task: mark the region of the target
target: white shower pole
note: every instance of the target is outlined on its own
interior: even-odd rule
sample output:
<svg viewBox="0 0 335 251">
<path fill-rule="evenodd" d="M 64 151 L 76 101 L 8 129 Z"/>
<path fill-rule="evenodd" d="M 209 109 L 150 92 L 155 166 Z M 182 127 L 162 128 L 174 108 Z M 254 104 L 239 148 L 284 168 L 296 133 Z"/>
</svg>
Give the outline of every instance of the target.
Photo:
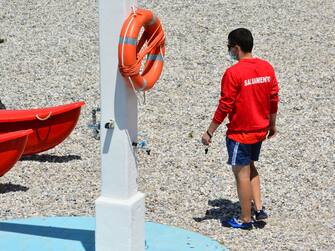
<svg viewBox="0 0 335 251">
<path fill-rule="evenodd" d="M 122 25 L 125 19 L 130 12 L 132 6 L 137 6 L 137 0 L 99 0 L 99 30 L 100 52 L 100 77 L 101 99 L 101 170 L 102 178 L 101 195 L 96 201 L 96 251 L 144 251 L 144 194 L 137 191 L 137 168 L 132 143 L 137 141 L 137 99 L 133 90 L 127 87 L 118 69 L 118 49 L 119 37 Z"/>
</svg>

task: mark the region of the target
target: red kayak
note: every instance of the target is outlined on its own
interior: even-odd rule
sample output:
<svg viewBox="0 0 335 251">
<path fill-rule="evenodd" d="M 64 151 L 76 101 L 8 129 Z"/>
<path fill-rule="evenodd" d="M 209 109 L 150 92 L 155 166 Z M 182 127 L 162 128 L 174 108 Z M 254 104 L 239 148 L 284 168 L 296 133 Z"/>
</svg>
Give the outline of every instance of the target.
<svg viewBox="0 0 335 251">
<path fill-rule="evenodd" d="M 12 132 L 3 134 L 0 135 L 0 177 L 2 176 L 12 168 L 23 153 L 28 140 L 28 136 L 32 134 L 34 130 L 28 129 L 30 130 L 25 130 Z"/>
<path fill-rule="evenodd" d="M 26 110 L 0 110 L 0 135 L 9 132 L 29 129 L 33 129 L 33 133 L 28 137 L 28 141 L 24 151 L 23 155 L 30 155 L 42 152 L 52 148 L 61 143 L 73 130 L 79 118 L 81 107 L 86 103 L 82 102 L 78 102 L 70 104 L 47 108 Z"/>
</svg>

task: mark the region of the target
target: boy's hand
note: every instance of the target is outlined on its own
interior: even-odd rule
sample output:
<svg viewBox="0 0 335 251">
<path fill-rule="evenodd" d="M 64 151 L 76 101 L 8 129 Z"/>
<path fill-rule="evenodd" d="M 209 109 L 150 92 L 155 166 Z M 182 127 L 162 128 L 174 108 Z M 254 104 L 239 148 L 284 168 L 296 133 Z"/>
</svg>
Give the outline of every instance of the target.
<svg viewBox="0 0 335 251">
<path fill-rule="evenodd" d="M 207 132 L 205 132 L 202 137 L 202 143 L 205 145 L 209 145 L 211 142 L 211 137 L 209 136 Z"/>
<path fill-rule="evenodd" d="M 277 131 L 276 126 L 270 126 L 268 132 L 268 134 L 267 138 L 270 139 L 274 138 L 277 134 Z"/>
</svg>

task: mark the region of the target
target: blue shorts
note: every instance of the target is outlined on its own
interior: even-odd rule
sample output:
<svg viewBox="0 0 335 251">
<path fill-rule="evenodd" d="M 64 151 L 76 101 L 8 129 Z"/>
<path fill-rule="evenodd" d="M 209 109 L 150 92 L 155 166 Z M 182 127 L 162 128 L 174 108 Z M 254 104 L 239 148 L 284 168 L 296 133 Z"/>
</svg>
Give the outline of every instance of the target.
<svg viewBox="0 0 335 251">
<path fill-rule="evenodd" d="M 260 153 L 262 142 L 261 140 L 260 142 L 253 144 L 243 144 L 230 139 L 226 136 L 226 144 L 229 158 L 228 159 L 228 164 L 233 166 L 238 165 L 248 165 L 253 161 L 258 161 Z"/>
</svg>

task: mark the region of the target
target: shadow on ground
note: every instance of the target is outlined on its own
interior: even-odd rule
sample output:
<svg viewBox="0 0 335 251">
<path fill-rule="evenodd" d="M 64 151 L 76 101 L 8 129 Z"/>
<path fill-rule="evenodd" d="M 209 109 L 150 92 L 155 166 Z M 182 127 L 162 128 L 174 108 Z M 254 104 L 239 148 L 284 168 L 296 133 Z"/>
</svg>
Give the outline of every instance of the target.
<svg viewBox="0 0 335 251">
<path fill-rule="evenodd" d="M 91 230 L 75 229 L 71 229 L 58 227 L 31 225 L 16 223 L 4 222 L 0 222 L 0 230 L 3 232 L 7 232 L 18 233 L 23 234 L 29 236 L 34 236 L 52 238 L 76 241 L 80 241 L 85 251 L 95 251 L 95 232 Z"/>
<path fill-rule="evenodd" d="M 46 154 L 42 154 L 40 155 L 36 155 L 24 156 L 19 160 L 24 161 L 34 161 L 43 162 L 62 163 L 69 162 L 75 160 L 81 160 L 81 156 L 75 155 L 71 155 L 61 156 Z"/>
<path fill-rule="evenodd" d="M 193 219 L 197 222 L 201 222 L 207 220 L 219 220 L 224 227 L 230 227 L 227 223 L 227 222 L 231 217 L 238 216 L 240 215 L 241 211 L 239 202 L 232 202 L 231 200 L 225 199 L 217 199 L 213 200 L 208 200 L 208 205 L 212 207 L 214 207 L 208 210 L 207 209 L 205 215 L 201 217 L 193 217 Z M 263 221 L 258 221 L 254 223 L 254 227 L 257 228 L 264 228 L 267 222 Z"/>
<path fill-rule="evenodd" d="M 0 182 L 0 194 L 3 194 L 11 192 L 18 192 L 22 191 L 24 192 L 28 190 L 29 188 L 25 186 L 9 183 L 6 183 L 2 184 Z"/>
</svg>

